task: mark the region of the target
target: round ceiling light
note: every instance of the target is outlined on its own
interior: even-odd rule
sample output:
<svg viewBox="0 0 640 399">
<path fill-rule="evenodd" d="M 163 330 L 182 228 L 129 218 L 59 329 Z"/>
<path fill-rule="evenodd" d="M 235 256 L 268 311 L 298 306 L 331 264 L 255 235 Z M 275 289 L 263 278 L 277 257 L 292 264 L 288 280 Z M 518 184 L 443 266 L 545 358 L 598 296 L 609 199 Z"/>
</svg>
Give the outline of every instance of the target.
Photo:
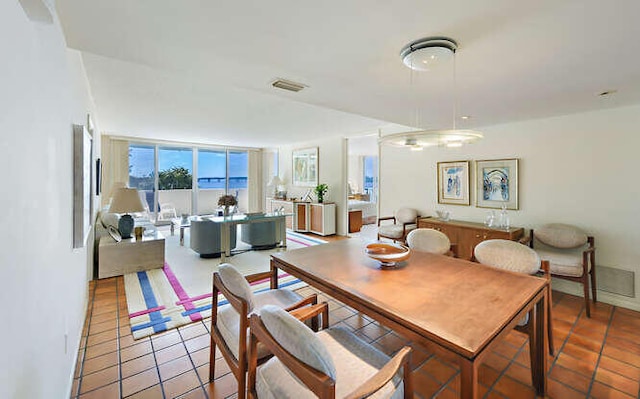
<svg viewBox="0 0 640 399">
<path fill-rule="evenodd" d="M 434 69 L 439 65 L 450 61 L 457 48 L 457 43 L 452 39 L 444 37 L 426 37 L 412 42 L 405 46 L 400 53 L 404 64 L 411 69 L 421 71 L 428 71 Z"/>
</svg>

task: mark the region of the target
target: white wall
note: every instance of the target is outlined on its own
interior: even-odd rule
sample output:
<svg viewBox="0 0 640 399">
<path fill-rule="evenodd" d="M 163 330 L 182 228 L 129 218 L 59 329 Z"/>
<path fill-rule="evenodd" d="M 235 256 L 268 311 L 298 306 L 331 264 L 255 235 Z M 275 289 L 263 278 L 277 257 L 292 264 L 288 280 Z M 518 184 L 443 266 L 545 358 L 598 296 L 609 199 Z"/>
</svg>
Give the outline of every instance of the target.
<svg viewBox="0 0 640 399">
<path fill-rule="evenodd" d="M 577 225 L 596 237 L 596 264 L 633 271 L 636 272 L 635 289 L 640 295 L 640 237 L 638 205 L 640 201 L 637 160 L 640 147 L 640 106 L 633 106 L 482 128 L 485 138 L 478 143 L 457 149 L 451 148 L 437 148 L 416 152 L 387 147 L 382 148 L 381 165 L 381 215 L 391 214 L 397 206 L 412 206 L 424 213 L 434 215 L 434 209 L 441 207 L 451 211 L 454 219 L 483 222 L 487 209 L 474 207 L 476 196 L 472 196 L 472 206 L 437 205 L 437 185 L 436 164 L 440 161 L 473 160 L 519 158 L 519 211 L 509 211 L 511 225 L 531 228 L 550 222 L 561 222 Z M 599 292 L 599 300 L 640 310 L 640 299 Z M 579 294 L 579 286 L 569 282 L 553 280 L 554 288 Z M 472 181 L 472 194 L 475 186 Z"/>
<path fill-rule="evenodd" d="M 279 177 L 287 182 L 288 197 L 302 197 L 308 188 L 292 186 L 292 150 L 297 149 L 311 147 L 318 147 L 319 151 L 319 170 L 318 183 L 326 183 L 330 188 L 325 196 L 325 202 L 336 202 L 336 224 L 337 234 L 342 235 L 346 235 L 346 219 L 345 214 L 346 200 L 346 159 L 345 140 L 341 138 L 332 138 L 328 139 L 304 143 L 279 148 Z M 315 201 L 315 195 L 312 191 L 312 195 Z"/>
<path fill-rule="evenodd" d="M 3 194 L 0 198 L 3 227 L 0 231 L 0 261 L 3 282 L 0 296 L 4 307 L 0 369 L 0 398 L 58 398 L 69 397 L 72 376 L 85 312 L 90 251 L 85 248 L 72 250 L 72 177 L 73 157 L 72 124 L 84 124 L 91 107 L 86 103 L 90 101 L 80 56 L 68 52 L 56 16 L 52 25 L 30 22 L 17 1 L 2 1 L 0 5 L 0 87 L 0 166 L 3 171 Z"/>
</svg>

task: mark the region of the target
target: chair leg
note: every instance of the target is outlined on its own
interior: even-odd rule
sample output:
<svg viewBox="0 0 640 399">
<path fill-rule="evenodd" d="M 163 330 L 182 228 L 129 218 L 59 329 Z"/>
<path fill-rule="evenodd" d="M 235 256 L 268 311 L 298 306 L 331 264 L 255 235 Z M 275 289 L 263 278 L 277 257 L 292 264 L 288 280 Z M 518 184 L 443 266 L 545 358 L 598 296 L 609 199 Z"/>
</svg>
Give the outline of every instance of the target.
<svg viewBox="0 0 640 399">
<path fill-rule="evenodd" d="M 213 337 L 214 332 L 212 331 L 210 339 L 210 354 L 209 369 L 210 367 L 209 374 L 209 382 L 213 382 L 214 380 L 215 368 L 215 352 L 216 348 L 215 341 Z M 211 326 L 212 329 L 216 327 L 212 326 Z"/>
<path fill-rule="evenodd" d="M 553 321 L 552 314 L 552 310 L 553 306 L 552 299 L 552 293 L 551 288 L 548 290 L 548 294 L 547 305 L 548 305 L 547 312 L 547 327 L 549 347 L 549 354 L 554 357 L 554 347 L 553 336 L 552 319 Z"/>
<path fill-rule="evenodd" d="M 590 318 L 591 315 L 590 310 L 589 286 L 589 277 L 587 273 L 583 273 L 582 281 L 584 298 L 587 317 Z"/>
<path fill-rule="evenodd" d="M 594 305 L 597 301 L 597 296 L 596 277 L 596 273 L 594 259 L 595 258 L 594 254 L 591 254 L 591 269 L 590 273 L 591 281 L 592 298 Z"/>
</svg>

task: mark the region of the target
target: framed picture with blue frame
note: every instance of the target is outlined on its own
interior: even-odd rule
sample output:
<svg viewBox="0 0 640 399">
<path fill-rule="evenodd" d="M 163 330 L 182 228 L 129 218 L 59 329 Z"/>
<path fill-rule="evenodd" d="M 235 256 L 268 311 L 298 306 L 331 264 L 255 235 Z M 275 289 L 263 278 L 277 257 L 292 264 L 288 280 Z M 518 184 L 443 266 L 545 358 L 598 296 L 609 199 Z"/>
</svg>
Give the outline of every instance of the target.
<svg viewBox="0 0 640 399">
<path fill-rule="evenodd" d="M 438 176 L 438 203 L 443 204 L 463 205 L 467 206 L 470 205 L 470 196 L 469 161 L 452 161 L 448 162 L 437 162 Z"/>
<path fill-rule="evenodd" d="M 519 210 L 518 197 L 518 165 L 519 161 L 516 157 L 512 159 L 484 160 L 476 161 L 476 206 L 484 208 L 495 208 L 500 209 L 504 204 L 508 210 Z"/>
</svg>

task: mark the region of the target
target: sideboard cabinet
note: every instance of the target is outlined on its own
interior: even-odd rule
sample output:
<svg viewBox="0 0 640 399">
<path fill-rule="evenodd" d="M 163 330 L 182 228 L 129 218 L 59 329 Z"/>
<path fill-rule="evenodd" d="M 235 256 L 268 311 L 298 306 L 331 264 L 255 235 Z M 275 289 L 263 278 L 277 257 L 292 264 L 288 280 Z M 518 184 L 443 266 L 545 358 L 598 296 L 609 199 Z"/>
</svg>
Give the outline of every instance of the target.
<svg viewBox="0 0 640 399">
<path fill-rule="evenodd" d="M 452 220 L 447 221 L 431 218 L 418 218 L 418 228 L 431 228 L 440 231 L 446 235 L 452 243 L 457 244 L 458 257 L 463 259 L 470 260 L 473 255 L 473 251 L 476 245 L 484 240 L 493 239 L 519 240 L 524 234 L 524 228 L 512 227 L 508 229 L 490 228 L 481 223 Z"/>
<path fill-rule="evenodd" d="M 316 203 L 297 201 L 278 200 L 269 198 L 267 202 L 268 212 L 273 212 L 281 208 L 283 208 L 285 214 L 293 215 L 286 217 L 286 227 L 294 231 L 301 232 L 310 232 L 324 236 L 331 235 L 336 233 L 336 207 L 335 203 Z"/>
</svg>

